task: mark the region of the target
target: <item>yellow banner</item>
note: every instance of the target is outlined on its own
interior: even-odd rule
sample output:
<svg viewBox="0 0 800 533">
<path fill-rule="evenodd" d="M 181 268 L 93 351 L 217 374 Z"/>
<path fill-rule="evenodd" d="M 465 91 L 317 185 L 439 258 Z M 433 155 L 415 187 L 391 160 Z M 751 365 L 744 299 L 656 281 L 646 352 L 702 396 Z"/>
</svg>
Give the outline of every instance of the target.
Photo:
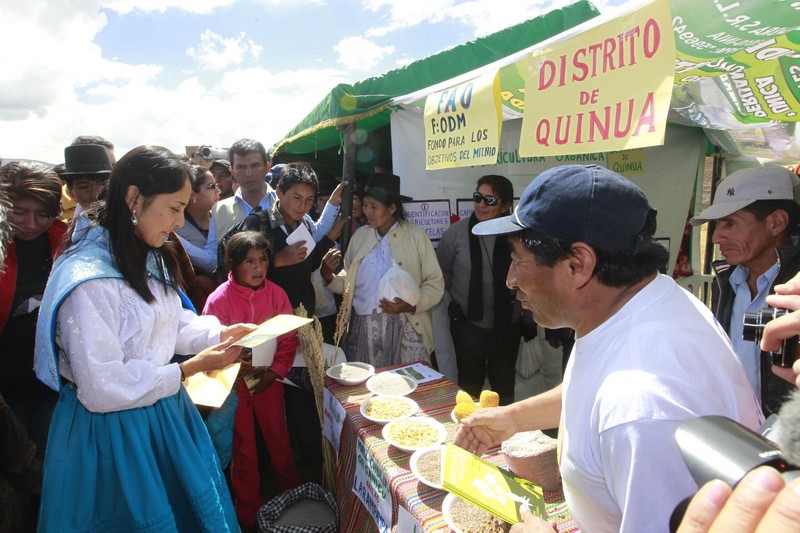
<svg viewBox="0 0 800 533">
<path fill-rule="evenodd" d="M 668 0 L 656 0 L 638 10 L 586 31 L 552 48 L 533 52 L 529 59 L 526 80 L 526 102 L 523 118 L 519 152 L 523 157 L 561 155 L 622 150 L 663 144 L 674 76 L 675 48 Z"/>
<path fill-rule="evenodd" d="M 426 98 L 424 116 L 426 152 L 426 170 L 430 170 L 492 164 L 496 163 L 500 137 L 502 117 L 501 113 L 498 72 L 480 77 L 430 95 Z"/>
</svg>

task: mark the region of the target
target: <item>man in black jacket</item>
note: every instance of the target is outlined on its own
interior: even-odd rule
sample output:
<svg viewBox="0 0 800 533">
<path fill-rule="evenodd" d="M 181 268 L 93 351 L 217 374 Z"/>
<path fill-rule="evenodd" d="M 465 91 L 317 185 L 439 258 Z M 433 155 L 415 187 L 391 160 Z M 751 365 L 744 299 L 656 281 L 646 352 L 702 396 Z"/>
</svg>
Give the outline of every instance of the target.
<svg viewBox="0 0 800 533">
<path fill-rule="evenodd" d="M 712 239 L 726 260 L 713 263 L 718 282 L 714 288 L 713 309 L 717 318 L 731 338 L 734 348 L 746 371 L 750 382 L 760 399 L 765 415 L 776 413 L 790 388 L 789 384 L 772 374 L 770 354 L 760 351 L 758 343 L 742 340 L 744 313 L 756 312 L 767 306 L 766 299 L 775 284 L 786 282 L 800 270 L 800 246 L 793 245 L 791 233 L 796 229 L 800 215 L 800 208 L 794 199 L 793 189 L 800 180 L 786 168 L 746 168 L 732 173 L 718 185 L 712 205 L 690 221 L 695 226 L 712 220 L 716 221 Z"/>
</svg>

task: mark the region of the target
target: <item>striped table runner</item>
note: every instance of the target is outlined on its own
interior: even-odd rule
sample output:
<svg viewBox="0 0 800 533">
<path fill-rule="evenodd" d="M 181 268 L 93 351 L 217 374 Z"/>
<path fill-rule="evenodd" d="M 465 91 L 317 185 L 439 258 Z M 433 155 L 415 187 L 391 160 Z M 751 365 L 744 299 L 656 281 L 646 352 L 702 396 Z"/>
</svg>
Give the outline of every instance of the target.
<svg viewBox="0 0 800 533">
<path fill-rule="evenodd" d="M 358 386 L 342 386 L 326 377 L 326 386 L 345 408 L 347 414 L 341 435 L 336 484 L 336 496 L 340 513 L 340 532 L 377 532 L 377 527 L 366 508 L 352 491 L 356 467 L 356 439 L 362 439 L 370 453 L 386 474 L 393 497 L 393 524 L 397 523 L 397 506 L 402 506 L 410 512 L 426 532 L 450 530 L 440 510 L 447 492 L 431 488 L 417 480 L 409 466 L 410 453 L 404 452 L 385 442 L 380 434 L 383 427 L 372 423 L 360 415 L 360 403 L 372 395 L 363 384 Z M 421 413 L 435 419 L 444 424 L 448 432 L 447 442 L 452 442 L 458 425 L 450 419 L 458 387 L 447 379 L 421 384 L 410 396 L 419 404 Z M 559 533 L 574 533 L 579 531 L 567 508 L 561 491 L 545 493 L 548 517 L 557 522 Z M 500 466 L 505 466 L 503 456 L 499 447 L 490 451 L 482 457 Z M 387 367 L 379 371 L 396 367 Z"/>
</svg>

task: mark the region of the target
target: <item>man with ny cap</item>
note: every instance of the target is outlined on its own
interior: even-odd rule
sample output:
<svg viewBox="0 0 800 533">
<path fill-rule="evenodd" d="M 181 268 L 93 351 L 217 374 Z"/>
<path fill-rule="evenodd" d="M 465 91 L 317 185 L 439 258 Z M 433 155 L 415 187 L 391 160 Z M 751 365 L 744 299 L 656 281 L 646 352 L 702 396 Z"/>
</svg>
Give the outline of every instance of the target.
<svg viewBox="0 0 800 533">
<path fill-rule="evenodd" d="M 765 297 L 773 291 L 774 285 L 786 282 L 800 271 L 800 247 L 793 245 L 791 232 L 796 230 L 800 215 L 800 207 L 794 199 L 793 190 L 800 180 L 786 168 L 757 167 L 733 172 L 718 184 L 712 205 L 691 220 L 692 225 L 700 225 L 713 220 L 717 222 L 711 237 L 725 259 L 713 263 L 716 279 L 712 308 L 717 318 L 728 333 L 752 386 L 760 399 L 765 416 L 777 412 L 791 389 L 791 385 L 773 374 L 770 354 L 761 350 L 756 342 L 742 339 L 744 313 L 754 313 L 767 306 Z"/>
<path fill-rule="evenodd" d="M 520 431 L 559 427 L 559 459 L 565 497 L 575 519 L 583 532 L 615 532 L 664 531 L 675 505 L 697 489 L 674 439 L 675 430 L 687 419 L 713 414 L 726 416 L 754 429 L 762 420 L 755 396 L 725 334 L 704 305 L 659 271 L 665 269 L 669 253 L 653 240 L 657 216 L 641 189 L 621 176 L 600 166 L 559 166 L 540 174 L 526 189 L 512 215 L 477 224 L 472 230 L 476 235 L 509 234 L 512 261 L 506 282 L 539 325 L 548 328 L 570 327 L 576 331 L 576 340 L 561 386 L 508 406 L 480 410 L 462 421 L 455 437 L 456 444 L 478 455 Z M 520 531 L 537 531 L 534 519 L 528 515 Z"/>
</svg>

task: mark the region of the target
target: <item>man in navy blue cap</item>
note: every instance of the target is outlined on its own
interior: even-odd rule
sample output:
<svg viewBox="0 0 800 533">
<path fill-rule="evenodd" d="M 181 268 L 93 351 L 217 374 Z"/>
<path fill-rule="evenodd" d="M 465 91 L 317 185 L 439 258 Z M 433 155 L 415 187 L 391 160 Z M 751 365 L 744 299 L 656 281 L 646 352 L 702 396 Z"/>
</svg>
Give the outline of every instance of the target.
<svg viewBox="0 0 800 533">
<path fill-rule="evenodd" d="M 673 433 L 685 419 L 714 414 L 726 416 L 754 429 L 762 422 L 757 400 L 726 336 L 706 307 L 661 272 L 666 266 L 669 253 L 652 239 L 656 228 L 656 213 L 639 187 L 604 167 L 571 165 L 553 168 L 541 174 L 526 188 L 513 215 L 476 224 L 474 234 L 509 234 L 513 256 L 506 280 L 525 308 L 531 310 L 537 323 L 547 328 L 569 327 L 576 331 L 576 342 L 561 385 L 552 390 L 505 407 L 480 410 L 462 422 L 455 443 L 477 454 L 521 431 L 559 427 L 559 459 L 566 501 L 582 532 L 665 531 L 674 507 L 698 488 L 682 460 Z M 527 519 L 523 531 L 536 531 L 533 517 Z"/>
</svg>

